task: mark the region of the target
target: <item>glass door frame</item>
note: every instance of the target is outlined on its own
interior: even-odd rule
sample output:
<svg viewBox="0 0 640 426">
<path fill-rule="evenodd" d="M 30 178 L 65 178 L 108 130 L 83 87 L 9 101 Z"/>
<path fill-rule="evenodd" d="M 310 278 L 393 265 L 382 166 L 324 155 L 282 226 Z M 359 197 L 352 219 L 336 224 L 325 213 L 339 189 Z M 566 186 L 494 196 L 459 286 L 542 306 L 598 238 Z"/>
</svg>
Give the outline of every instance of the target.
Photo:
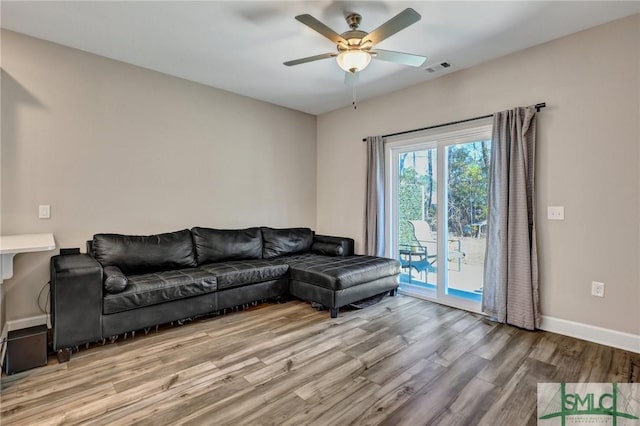
<svg viewBox="0 0 640 426">
<path fill-rule="evenodd" d="M 446 294 L 445 286 L 448 279 L 448 261 L 445 255 L 448 243 L 448 215 L 447 199 L 444 188 L 448 188 L 446 146 L 491 139 L 492 129 L 492 118 L 457 125 L 427 130 L 422 132 L 385 139 L 385 242 L 385 256 L 395 259 L 399 258 L 399 216 L 397 198 L 399 167 L 399 155 L 403 153 L 436 148 L 437 166 L 436 181 L 438 186 L 437 195 L 437 219 L 446 225 L 437 227 L 437 271 L 436 290 L 401 287 L 400 291 L 405 294 L 473 312 L 481 313 L 481 302 L 475 302 Z"/>
</svg>

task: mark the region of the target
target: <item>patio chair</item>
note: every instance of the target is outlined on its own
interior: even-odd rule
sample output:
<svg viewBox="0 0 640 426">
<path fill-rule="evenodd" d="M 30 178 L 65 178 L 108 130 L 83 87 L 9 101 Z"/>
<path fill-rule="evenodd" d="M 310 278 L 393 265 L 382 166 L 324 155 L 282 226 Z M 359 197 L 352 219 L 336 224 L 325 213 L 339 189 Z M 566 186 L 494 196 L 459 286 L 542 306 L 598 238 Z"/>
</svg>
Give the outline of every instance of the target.
<svg viewBox="0 0 640 426">
<path fill-rule="evenodd" d="M 430 226 L 425 220 L 408 220 L 413 229 L 414 237 L 420 247 L 423 247 L 427 253 L 437 253 L 437 238 L 432 231 Z M 465 257 L 465 253 L 461 249 L 461 241 L 458 239 L 449 239 L 448 256 L 448 262 L 457 262 L 457 271 L 461 271 L 461 260 Z"/>
<path fill-rule="evenodd" d="M 408 280 L 410 284 L 412 280 L 411 269 L 413 269 L 419 274 L 425 271 L 425 283 L 428 283 L 428 273 L 437 271 L 435 264 L 437 258 L 437 254 L 429 254 L 426 247 L 416 245 L 400 244 L 399 249 L 399 259 L 402 269 L 408 269 Z"/>
</svg>

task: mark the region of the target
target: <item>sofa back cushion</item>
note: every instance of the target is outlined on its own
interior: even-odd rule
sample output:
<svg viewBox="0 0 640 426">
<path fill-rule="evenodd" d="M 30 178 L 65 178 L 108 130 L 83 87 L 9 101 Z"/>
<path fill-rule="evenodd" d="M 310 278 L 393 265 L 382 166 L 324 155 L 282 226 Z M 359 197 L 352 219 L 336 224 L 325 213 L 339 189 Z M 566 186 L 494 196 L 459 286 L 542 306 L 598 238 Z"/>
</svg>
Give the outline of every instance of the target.
<svg viewBox="0 0 640 426">
<path fill-rule="evenodd" d="M 140 236 L 113 234 L 98 234 L 94 235 L 92 247 L 94 257 L 103 267 L 110 266 L 117 266 L 126 275 L 156 272 L 193 267 L 197 266 L 191 233 L 187 229 L 175 232 L 145 236 Z"/>
<path fill-rule="evenodd" d="M 216 262 L 231 260 L 237 260 L 258 259 L 262 258 L 263 245 L 261 232 L 260 228 L 255 227 L 246 229 L 236 230 L 221 230 L 208 228 L 194 227 L 192 232 L 197 261 L 199 265 Z"/>
<path fill-rule="evenodd" d="M 314 234 L 312 230 L 308 228 L 297 228 L 275 229 L 264 227 L 262 228 L 263 246 L 263 258 L 270 258 L 297 253 L 310 251 L 314 238 Z"/>
</svg>

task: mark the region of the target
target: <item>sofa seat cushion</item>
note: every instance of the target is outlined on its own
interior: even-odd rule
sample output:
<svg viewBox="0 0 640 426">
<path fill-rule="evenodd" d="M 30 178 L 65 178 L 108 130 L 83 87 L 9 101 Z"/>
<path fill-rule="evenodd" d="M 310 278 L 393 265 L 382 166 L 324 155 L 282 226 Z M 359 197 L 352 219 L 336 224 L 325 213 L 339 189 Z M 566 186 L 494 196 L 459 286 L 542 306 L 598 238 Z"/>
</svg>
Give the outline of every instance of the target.
<svg viewBox="0 0 640 426">
<path fill-rule="evenodd" d="M 128 285 L 125 291 L 115 294 L 106 294 L 103 299 L 103 314 L 110 314 L 185 298 L 213 292 L 217 289 L 217 280 L 212 274 L 197 268 L 179 270 L 128 276 Z"/>
<path fill-rule="evenodd" d="M 200 269 L 216 277 L 217 281 L 218 290 L 282 278 L 288 278 L 289 266 L 284 263 L 265 260 L 245 260 L 243 261 L 234 261 L 214 263 L 200 266 Z"/>
<path fill-rule="evenodd" d="M 291 279 L 308 283 L 333 290 L 341 290 L 382 278 L 398 275 L 400 271 L 400 264 L 397 260 L 370 256 L 358 256 L 336 257 L 313 254 L 305 254 L 281 259 L 290 265 L 290 273 Z"/>
</svg>

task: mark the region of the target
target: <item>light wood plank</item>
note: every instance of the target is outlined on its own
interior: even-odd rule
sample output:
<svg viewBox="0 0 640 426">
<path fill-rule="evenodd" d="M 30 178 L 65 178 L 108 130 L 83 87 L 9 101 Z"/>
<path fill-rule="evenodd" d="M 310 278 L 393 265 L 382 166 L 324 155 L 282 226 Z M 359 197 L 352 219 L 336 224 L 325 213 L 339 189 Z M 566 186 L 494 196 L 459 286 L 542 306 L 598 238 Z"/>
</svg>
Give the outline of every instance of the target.
<svg viewBox="0 0 640 426">
<path fill-rule="evenodd" d="M 399 295 L 362 310 L 343 308 L 336 320 L 298 300 L 278 304 L 266 303 L 223 315 L 200 318 L 180 326 L 163 326 L 157 331 L 104 345 L 95 344 L 74 354 L 71 362 L 60 365 L 52 356 L 48 366 L 2 378 L 0 401 L 1 425 L 117 424 L 164 425 L 295 425 L 308 424 L 401 425 L 536 424 L 536 387 L 538 382 L 619 381 L 637 380 L 640 369 L 640 355 L 551 333 L 526 331 L 492 322 L 482 316 Z"/>
</svg>

